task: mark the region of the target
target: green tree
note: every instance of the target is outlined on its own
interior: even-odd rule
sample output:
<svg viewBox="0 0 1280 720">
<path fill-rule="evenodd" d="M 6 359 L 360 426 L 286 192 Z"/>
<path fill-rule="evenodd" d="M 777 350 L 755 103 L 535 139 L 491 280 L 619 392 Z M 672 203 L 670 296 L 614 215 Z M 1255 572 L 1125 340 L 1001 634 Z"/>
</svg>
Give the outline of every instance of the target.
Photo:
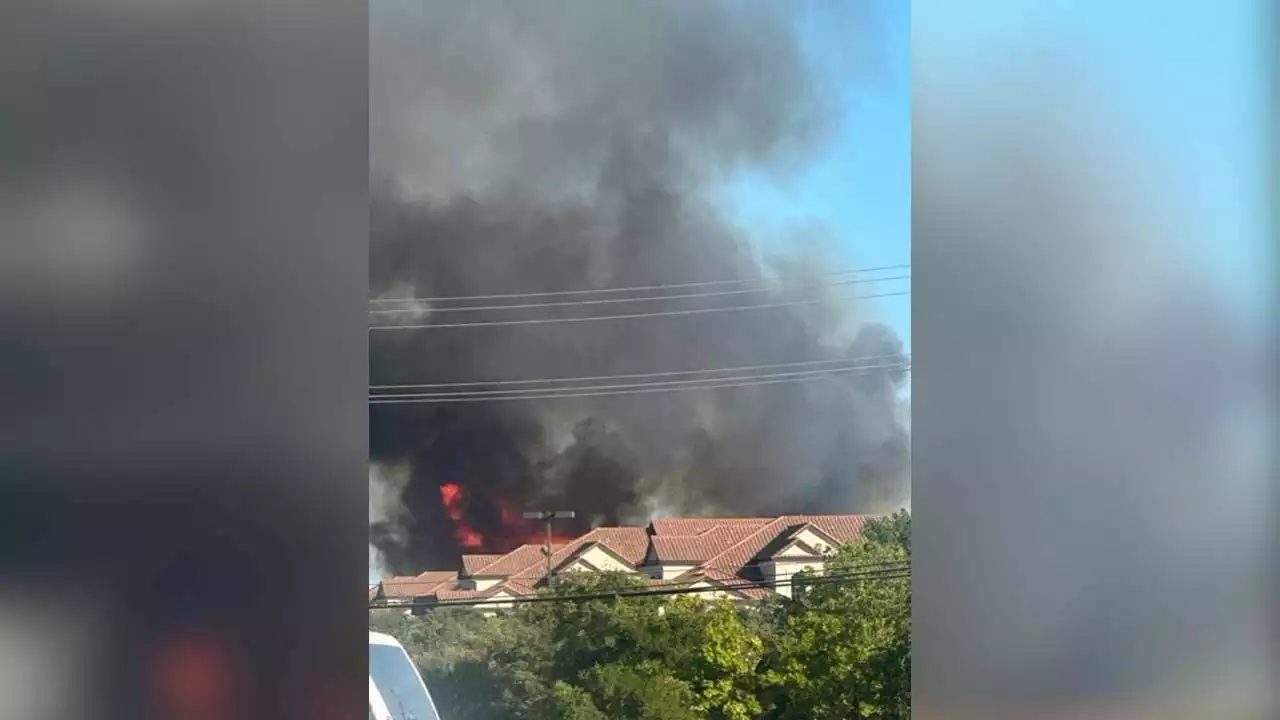
<svg viewBox="0 0 1280 720">
<path fill-rule="evenodd" d="M 728 720 L 748 720 L 759 716 L 763 709 L 757 697 L 757 668 L 764 655 L 764 641 L 757 635 L 752 633 L 739 611 L 728 600 L 722 600 L 709 608 L 699 607 L 700 601 L 692 600 L 692 613 L 697 613 L 701 622 L 702 642 L 689 678 L 700 696 L 696 706 L 714 718 Z"/>
<path fill-rule="evenodd" d="M 780 598 L 741 608 L 727 601 L 711 603 L 692 596 L 628 597 L 628 593 L 647 587 L 643 580 L 624 574 L 571 574 L 542 594 L 546 599 L 487 616 L 472 609 L 436 609 L 422 616 L 377 615 L 370 625 L 399 638 L 421 669 L 445 717 L 451 720 L 634 719 L 639 720 L 860 719 L 910 718 L 910 583 L 900 572 L 878 569 L 910 558 L 910 516 L 902 513 L 868 524 L 860 541 L 837 551 L 828 561 L 825 577 L 797 582 L 795 599 Z"/>
<path fill-rule="evenodd" d="M 580 683 L 590 694 L 596 706 L 609 718 L 631 718 L 647 720 L 698 720 L 706 716 L 695 707 L 695 696 L 688 683 L 674 676 L 670 669 L 657 660 L 649 660 L 636 663 L 617 663 L 595 666 L 580 673 Z"/>
<path fill-rule="evenodd" d="M 561 681 L 555 684 L 550 704 L 551 712 L 549 716 L 565 720 L 609 720 L 609 716 L 597 708 L 590 694 L 585 690 L 575 685 Z"/>
<path fill-rule="evenodd" d="M 901 571 L 877 569 L 910 559 L 910 517 L 904 512 L 869 523 L 862 540 L 841 549 L 828 561 L 824 578 L 816 578 L 781 610 L 776 645 L 763 664 L 764 699 L 772 718 L 852 719 L 907 718 L 910 713 L 910 582 Z"/>
</svg>

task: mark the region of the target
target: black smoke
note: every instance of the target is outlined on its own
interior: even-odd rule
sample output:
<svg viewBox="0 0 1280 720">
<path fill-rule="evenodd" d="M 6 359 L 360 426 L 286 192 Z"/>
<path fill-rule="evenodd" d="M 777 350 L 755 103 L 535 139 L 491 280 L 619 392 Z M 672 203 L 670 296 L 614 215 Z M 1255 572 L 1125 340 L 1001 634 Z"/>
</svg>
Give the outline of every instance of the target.
<svg viewBox="0 0 1280 720">
<path fill-rule="evenodd" d="M 473 1 L 404 4 L 374 0 L 371 13 L 371 287 L 375 296 L 455 297 L 777 276 L 782 289 L 768 295 L 618 306 L 553 308 L 530 311 L 420 315 L 429 322 L 540 318 L 818 298 L 818 304 L 753 311 L 595 322 L 371 332 L 371 385 L 609 375 L 874 356 L 902 359 L 902 344 L 889 328 L 860 322 L 846 296 L 871 286 L 813 290 L 829 265 L 805 248 L 764 259 L 716 202 L 715 185 L 739 170 L 787 171 L 814 156 L 839 112 L 823 92 L 824 78 L 806 62 L 790 22 L 772 3 L 656 1 L 627 3 Z M 397 573 L 449 565 L 458 552 L 438 488 L 453 481 L 467 489 L 466 518 L 497 550 L 518 541 L 521 531 L 503 519 L 501 506 L 576 510 L 579 531 L 593 524 L 642 520 L 654 511 L 741 514 L 885 510 L 907 499 L 909 435 L 899 417 L 904 371 L 882 368 L 825 380 L 730 389 L 566 399 L 370 406 L 371 461 L 409 465 L 398 518 L 373 527 L 373 541 Z M 849 42 L 871 42 L 856 32 Z"/>
</svg>

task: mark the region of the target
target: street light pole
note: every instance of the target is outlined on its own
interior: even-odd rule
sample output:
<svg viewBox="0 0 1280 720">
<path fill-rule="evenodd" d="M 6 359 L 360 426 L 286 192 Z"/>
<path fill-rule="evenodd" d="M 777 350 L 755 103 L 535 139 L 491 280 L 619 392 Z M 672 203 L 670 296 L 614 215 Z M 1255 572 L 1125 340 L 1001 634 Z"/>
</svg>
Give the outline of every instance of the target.
<svg viewBox="0 0 1280 720">
<path fill-rule="evenodd" d="M 546 544 L 543 550 L 546 557 L 546 583 L 549 588 L 552 580 L 552 519 L 571 519 L 575 517 L 575 511 L 531 511 L 523 513 L 523 518 L 529 520 L 541 520 L 545 522 L 546 538 Z"/>
</svg>

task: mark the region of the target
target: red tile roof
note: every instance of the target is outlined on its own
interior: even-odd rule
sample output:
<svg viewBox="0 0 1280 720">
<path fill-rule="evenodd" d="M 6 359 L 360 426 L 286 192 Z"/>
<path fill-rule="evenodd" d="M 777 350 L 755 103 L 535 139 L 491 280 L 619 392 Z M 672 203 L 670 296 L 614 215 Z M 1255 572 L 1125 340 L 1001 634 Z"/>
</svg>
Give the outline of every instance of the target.
<svg viewBox="0 0 1280 720">
<path fill-rule="evenodd" d="M 592 539 L 605 545 L 634 566 L 642 563 L 647 553 L 649 537 L 645 528 L 640 526 L 625 526 L 621 527 L 601 527 L 594 530 Z"/>
<path fill-rule="evenodd" d="M 651 524 L 654 535 L 666 535 L 693 536 L 709 530 L 716 530 L 733 526 L 756 529 L 770 522 L 771 518 L 751 517 L 727 517 L 723 518 L 707 517 L 686 518 L 682 517 L 668 517 L 652 519 Z"/>
<path fill-rule="evenodd" d="M 564 545 L 553 547 L 552 566 L 559 569 L 593 544 L 599 544 L 635 568 L 643 565 L 651 548 L 659 563 L 687 563 L 695 566 L 675 579 L 650 581 L 650 586 L 661 587 L 685 585 L 704 577 L 710 583 L 726 584 L 736 593 L 750 598 L 767 597 L 772 591 L 764 586 L 746 586 L 747 576 L 758 576 L 755 566 L 790 543 L 804 528 L 811 527 L 840 544 L 860 537 L 867 515 L 790 515 L 773 518 L 656 518 L 648 528 L 633 526 L 596 528 Z M 438 600 L 463 600 L 487 597 L 501 589 L 520 595 L 533 594 L 546 573 L 546 558 L 540 545 L 526 544 L 504 555 L 463 555 L 462 564 L 464 576 L 503 578 L 501 583 L 485 591 L 458 591 L 456 572 L 427 572 L 417 576 L 383 581 L 384 597 L 404 599 L 434 595 Z"/>
<path fill-rule="evenodd" d="M 806 523 L 791 526 L 778 535 L 756 554 L 756 558 L 760 560 L 776 557 L 784 550 L 792 546 L 798 547 L 804 552 L 810 555 L 818 556 L 823 553 L 817 548 L 797 538 L 806 532 L 811 532 L 823 540 L 822 544 L 839 545 L 841 541 L 812 523 Z"/>
<path fill-rule="evenodd" d="M 436 592 L 433 596 L 439 601 L 449 602 L 486 599 L 493 594 L 493 589 L 481 591 L 477 590 L 464 590 L 449 589 Z"/>
<path fill-rule="evenodd" d="M 655 558 L 659 564 L 694 564 L 710 558 L 715 554 L 714 547 L 695 537 L 675 536 L 653 536 L 651 540 Z"/>
<path fill-rule="evenodd" d="M 704 582 L 709 586 L 705 591 L 709 593 L 718 590 L 750 599 L 761 599 L 769 597 L 772 592 L 769 588 L 751 583 L 747 580 L 733 573 L 710 569 L 694 568 L 674 578 L 663 580 L 653 580 L 649 583 L 654 587 L 669 588 L 691 588 L 700 582 Z M 692 590 L 689 594 L 697 594 L 702 591 Z"/>
<path fill-rule="evenodd" d="M 463 573 L 467 575 L 473 575 L 480 569 L 495 562 L 504 556 L 500 554 L 472 554 L 462 556 L 462 565 Z"/>
<path fill-rule="evenodd" d="M 594 542 L 604 545 L 635 566 L 642 563 L 647 552 L 648 536 L 645 528 L 637 526 L 624 526 L 622 527 L 597 527 L 556 550 L 552 556 L 553 571 L 572 558 L 584 545 Z M 536 582 L 546 576 L 546 565 L 545 558 L 539 554 L 539 562 L 527 565 L 519 571 L 511 573 L 512 577 L 521 579 L 527 582 Z"/>
<path fill-rule="evenodd" d="M 430 595 L 439 589 L 455 585 L 457 581 L 457 573 L 450 571 L 428 571 L 416 576 L 400 576 L 387 579 L 382 581 L 383 595 L 384 599 L 393 599 L 406 600 L 418 597 Z"/>
<path fill-rule="evenodd" d="M 728 523 L 722 526 L 705 528 L 695 535 L 656 535 L 651 538 L 652 546 L 659 562 L 664 563 L 700 563 L 709 560 L 725 548 L 740 541 L 758 530 L 760 523 Z"/>
<path fill-rule="evenodd" d="M 711 584 L 724 586 L 724 591 L 755 599 L 761 599 L 771 596 L 772 590 L 763 586 L 750 583 L 735 573 L 709 568 L 700 572 Z"/>
<path fill-rule="evenodd" d="M 515 580 L 510 580 L 500 586 L 516 595 L 521 596 L 537 595 L 537 589 L 531 585 Z"/>
<path fill-rule="evenodd" d="M 517 596 L 527 596 L 536 594 L 536 589 L 515 581 L 511 581 L 496 585 L 485 590 L 442 589 L 433 594 L 437 600 L 449 602 L 488 599 L 502 592 Z"/>
<path fill-rule="evenodd" d="M 541 563 L 545 565 L 545 558 L 542 545 L 526 544 L 500 557 L 490 563 L 468 573 L 473 577 L 479 576 L 484 577 L 506 577 L 517 573 L 533 564 Z"/>
<path fill-rule="evenodd" d="M 784 531 L 809 524 L 813 525 L 839 542 L 848 542 L 860 536 L 863 524 L 871 516 L 849 515 L 786 515 L 772 520 L 741 540 L 726 548 L 705 562 L 706 567 L 737 572 L 752 560 Z"/>
</svg>

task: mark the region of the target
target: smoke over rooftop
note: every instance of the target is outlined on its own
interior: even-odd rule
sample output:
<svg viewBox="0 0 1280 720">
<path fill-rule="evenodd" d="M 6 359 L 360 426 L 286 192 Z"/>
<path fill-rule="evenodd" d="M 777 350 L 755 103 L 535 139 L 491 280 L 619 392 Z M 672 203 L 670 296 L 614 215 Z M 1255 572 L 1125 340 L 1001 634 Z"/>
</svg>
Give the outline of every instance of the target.
<svg viewBox="0 0 1280 720">
<path fill-rule="evenodd" d="M 441 322 L 537 318 L 812 300 L 813 304 L 746 311 L 608 321 L 440 328 L 370 333 L 371 384 L 494 381 L 704 369 L 849 357 L 902 359 L 903 345 L 888 327 L 863 321 L 849 299 L 863 288 L 814 288 L 836 264 L 801 241 L 790 251 L 762 254 L 716 201 L 715 187 L 743 169 L 786 172 L 818 153 L 840 110 L 826 100 L 821 76 L 808 66 L 789 21 L 770 3 L 657 1 L 636 3 L 471 1 L 411 4 L 379 0 L 371 4 L 371 288 L 375 296 L 433 298 L 657 285 L 768 276 L 778 280 L 777 290 L 757 295 L 600 308 L 576 307 L 438 316 Z M 880 511 L 899 506 L 909 494 L 909 445 L 901 410 L 902 368 L 879 368 L 820 380 L 715 390 L 533 400 L 370 405 L 371 482 L 395 474 L 371 512 L 372 540 L 389 572 L 405 573 L 452 564 L 461 546 L 505 551 L 539 530 L 518 520 L 524 509 L 575 509 L 574 532 L 598 523 L 644 521 L 655 511 L 752 515 L 793 511 Z M 427 301 L 415 307 L 416 322 L 434 322 L 437 308 Z"/>
</svg>

